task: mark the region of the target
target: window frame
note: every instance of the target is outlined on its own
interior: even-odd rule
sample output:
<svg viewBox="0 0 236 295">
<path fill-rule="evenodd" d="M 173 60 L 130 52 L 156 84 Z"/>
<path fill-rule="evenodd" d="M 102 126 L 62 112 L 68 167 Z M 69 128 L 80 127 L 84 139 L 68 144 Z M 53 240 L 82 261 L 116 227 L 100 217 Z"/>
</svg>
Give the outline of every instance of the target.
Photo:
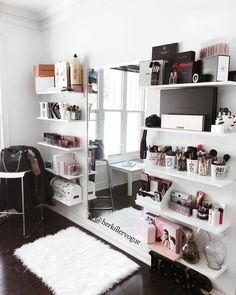
<svg viewBox="0 0 236 295">
<path fill-rule="evenodd" d="M 122 79 L 122 109 L 104 109 L 103 91 L 104 89 L 103 85 L 104 77 L 103 71 L 110 68 L 105 68 L 107 69 L 102 69 L 98 70 L 98 90 L 97 105 L 97 109 L 91 110 L 91 113 L 96 113 L 96 130 L 97 138 L 104 140 L 105 112 L 121 112 L 121 139 L 120 154 L 108 155 L 108 159 L 112 162 L 118 161 L 135 159 L 139 158 L 139 150 L 132 152 L 126 152 L 127 122 L 128 113 L 136 113 L 141 114 L 141 122 L 144 122 L 145 112 L 144 113 L 145 99 L 145 91 L 142 89 L 140 89 L 142 97 L 143 97 L 142 101 L 142 105 L 140 110 L 127 110 L 127 82 L 128 80 L 126 76 L 128 72 L 123 72 Z M 140 141 L 141 139 L 141 129 L 140 131 Z"/>
</svg>

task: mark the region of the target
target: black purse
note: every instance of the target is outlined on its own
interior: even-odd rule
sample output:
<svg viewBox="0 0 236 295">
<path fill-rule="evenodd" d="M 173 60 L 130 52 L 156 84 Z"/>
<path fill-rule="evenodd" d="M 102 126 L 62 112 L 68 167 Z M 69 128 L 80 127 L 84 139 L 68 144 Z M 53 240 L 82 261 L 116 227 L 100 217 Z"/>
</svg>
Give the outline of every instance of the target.
<svg viewBox="0 0 236 295">
<path fill-rule="evenodd" d="M 1 151 L 0 166 L 0 172 L 20 172 L 27 171 L 31 169 L 27 155 L 28 154 L 28 150 L 24 148 L 17 146 L 11 146 L 13 147 L 6 148 Z"/>
<path fill-rule="evenodd" d="M 103 140 L 98 140 L 97 138 L 94 142 L 94 144 L 97 148 L 95 150 L 95 158 L 96 160 L 100 160 L 104 159 L 104 145 Z"/>
</svg>

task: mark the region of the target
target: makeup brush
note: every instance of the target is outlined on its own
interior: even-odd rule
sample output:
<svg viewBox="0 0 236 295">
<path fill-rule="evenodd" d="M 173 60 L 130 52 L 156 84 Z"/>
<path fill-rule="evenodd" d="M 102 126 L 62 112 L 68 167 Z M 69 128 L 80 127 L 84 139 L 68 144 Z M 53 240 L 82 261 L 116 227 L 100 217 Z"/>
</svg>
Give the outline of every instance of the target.
<svg viewBox="0 0 236 295">
<path fill-rule="evenodd" d="M 230 159 L 230 155 L 229 154 L 225 154 L 223 157 L 221 164 L 221 165 L 225 165 L 229 160 Z"/>
<path fill-rule="evenodd" d="M 211 149 L 209 153 L 209 154 L 211 157 L 212 159 L 213 157 L 213 161 L 217 160 L 217 151 L 215 149 Z"/>
</svg>

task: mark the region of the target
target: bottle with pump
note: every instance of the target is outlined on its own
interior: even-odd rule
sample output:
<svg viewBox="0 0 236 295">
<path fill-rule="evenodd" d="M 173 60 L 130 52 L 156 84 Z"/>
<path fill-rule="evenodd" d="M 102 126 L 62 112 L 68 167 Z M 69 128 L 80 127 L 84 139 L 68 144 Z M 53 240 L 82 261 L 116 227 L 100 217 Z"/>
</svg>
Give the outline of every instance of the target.
<svg viewBox="0 0 236 295">
<path fill-rule="evenodd" d="M 74 54 L 74 58 L 70 65 L 70 73 L 71 87 L 74 91 L 83 92 L 83 72 L 82 67 L 78 58 L 76 54 Z"/>
</svg>

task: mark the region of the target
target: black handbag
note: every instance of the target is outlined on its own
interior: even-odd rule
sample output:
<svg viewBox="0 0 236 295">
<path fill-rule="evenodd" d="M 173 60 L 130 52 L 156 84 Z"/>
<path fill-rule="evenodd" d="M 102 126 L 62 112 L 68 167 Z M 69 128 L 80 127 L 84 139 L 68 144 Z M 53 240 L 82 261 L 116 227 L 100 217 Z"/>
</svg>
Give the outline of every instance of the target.
<svg viewBox="0 0 236 295">
<path fill-rule="evenodd" d="M 94 144 L 97 148 L 95 150 L 95 158 L 96 160 L 100 160 L 104 159 L 104 145 L 103 140 L 98 140 L 97 138 L 94 142 Z"/>
<path fill-rule="evenodd" d="M 27 156 L 28 150 L 24 148 L 17 146 L 11 146 L 13 147 L 6 148 L 1 151 L 0 166 L 0 172 L 21 172 L 30 170 L 30 166 L 29 161 Z"/>
</svg>

